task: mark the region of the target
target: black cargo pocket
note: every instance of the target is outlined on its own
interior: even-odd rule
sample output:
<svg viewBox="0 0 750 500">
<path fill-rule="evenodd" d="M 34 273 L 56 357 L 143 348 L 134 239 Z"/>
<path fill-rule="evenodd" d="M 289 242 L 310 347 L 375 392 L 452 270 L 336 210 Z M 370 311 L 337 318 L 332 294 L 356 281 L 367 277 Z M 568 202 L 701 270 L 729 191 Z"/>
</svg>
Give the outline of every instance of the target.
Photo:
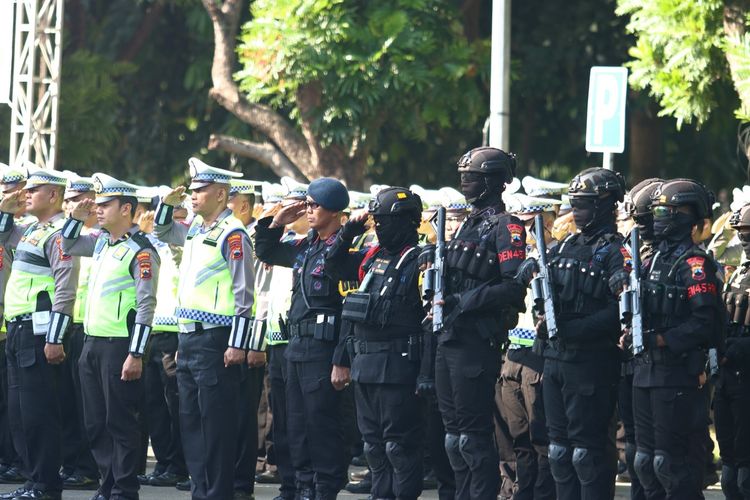
<svg viewBox="0 0 750 500">
<path fill-rule="evenodd" d="M 311 393 L 316 391 L 320 388 L 323 381 L 322 379 L 308 379 L 300 381 L 301 388 L 304 393 Z"/>
<path fill-rule="evenodd" d="M 28 368 L 34 365 L 36 361 L 36 354 L 34 346 L 32 345 L 23 348 L 19 350 L 16 356 L 17 358 L 18 366 L 22 368 Z"/>
<path fill-rule="evenodd" d="M 207 387 L 214 386 L 218 383 L 218 377 L 214 369 L 203 369 L 198 372 L 197 377 L 197 382 L 199 386 Z"/>
</svg>

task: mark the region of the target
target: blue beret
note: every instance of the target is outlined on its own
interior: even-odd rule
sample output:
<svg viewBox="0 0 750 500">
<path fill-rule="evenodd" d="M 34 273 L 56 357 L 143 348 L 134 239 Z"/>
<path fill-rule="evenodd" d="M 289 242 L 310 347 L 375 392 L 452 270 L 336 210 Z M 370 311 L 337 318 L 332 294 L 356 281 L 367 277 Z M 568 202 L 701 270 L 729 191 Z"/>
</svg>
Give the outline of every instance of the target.
<svg viewBox="0 0 750 500">
<path fill-rule="evenodd" d="M 307 194 L 310 198 L 323 207 L 332 211 L 340 211 L 346 209 L 349 204 L 349 195 L 345 186 L 339 180 L 332 178 L 324 177 L 312 181 L 309 185 Z"/>
</svg>

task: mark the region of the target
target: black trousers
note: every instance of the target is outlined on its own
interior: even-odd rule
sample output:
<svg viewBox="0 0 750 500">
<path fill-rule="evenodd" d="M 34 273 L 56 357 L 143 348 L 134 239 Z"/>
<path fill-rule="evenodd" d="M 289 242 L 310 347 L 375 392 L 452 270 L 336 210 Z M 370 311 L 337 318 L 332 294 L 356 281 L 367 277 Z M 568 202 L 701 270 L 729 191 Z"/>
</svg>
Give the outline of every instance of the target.
<svg viewBox="0 0 750 500">
<path fill-rule="evenodd" d="M 703 499 L 702 487 L 705 459 L 705 443 L 703 439 L 704 429 L 708 422 L 708 413 L 703 394 L 698 389 L 696 380 L 696 387 L 673 387 L 633 388 L 633 400 L 636 430 L 636 442 L 638 452 L 653 458 L 653 468 L 637 469 L 648 500 L 664 498 L 678 500 Z M 654 482 L 654 477 L 648 477 L 653 470 L 656 481 L 655 487 L 650 487 Z M 643 476 L 642 469 L 649 475 Z"/>
<path fill-rule="evenodd" d="M 234 490 L 253 493 L 254 489 L 255 472 L 258 453 L 258 408 L 263 386 L 263 380 L 265 371 L 264 367 L 251 368 L 243 364 L 241 370 L 239 388 L 238 411 L 237 415 L 238 419 L 237 452 L 235 467 Z"/>
<path fill-rule="evenodd" d="M 141 435 L 138 420 L 138 415 L 143 389 L 143 380 L 127 381 L 121 380 L 122 366 L 128 355 L 129 338 L 111 338 L 87 336 L 79 362 L 80 377 L 83 390 L 84 419 L 91 448 L 102 478 L 100 492 L 111 500 L 125 499 L 138 500 L 139 483 L 137 478 L 139 462 Z"/>
<path fill-rule="evenodd" d="M 482 339 L 477 335 L 464 335 L 460 338 L 438 344 L 436 356 L 436 385 L 438 402 L 446 431 L 446 449 L 456 480 L 456 499 L 496 499 L 499 481 L 497 452 L 493 438 L 495 403 L 495 384 L 499 374 L 500 358 L 498 347 L 491 341 Z"/>
<path fill-rule="evenodd" d="M 57 389 L 60 368 L 48 364 L 44 355 L 45 335 L 33 335 L 32 321 L 8 323 L 8 335 L 6 345 L 6 351 L 8 371 L 8 402 L 10 427 L 15 448 L 22 459 L 24 475 L 28 478 L 27 487 L 49 492 L 60 492 L 63 484 L 58 473 L 62 464 L 60 411 Z"/>
<path fill-rule="evenodd" d="M 622 376 L 619 383 L 618 402 L 618 415 L 623 424 L 624 430 L 626 464 L 631 481 L 630 490 L 630 496 L 631 500 L 645 500 L 646 496 L 645 492 L 641 484 L 634 466 L 636 445 L 635 428 L 635 421 L 633 403 L 633 373 Z"/>
<path fill-rule="evenodd" d="M 334 497 L 346 483 L 348 464 L 344 434 L 344 423 L 341 410 L 342 394 L 335 390 L 330 381 L 332 366 L 329 360 L 303 362 L 287 360 L 286 401 L 289 445 L 297 482 L 303 487 L 314 487 L 319 495 L 325 498 Z M 326 346 L 320 348 L 331 350 Z"/>
<path fill-rule="evenodd" d="M 156 460 L 154 473 L 159 474 L 167 472 L 187 477 L 188 473 L 182 446 L 179 424 L 179 398 L 176 375 L 169 376 L 164 369 L 163 356 L 174 356 L 178 347 L 178 334 L 174 332 L 152 332 L 147 350 L 143 359 L 143 373 L 145 388 L 145 405 L 144 412 L 151 444 Z"/>
<path fill-rule="evenodd" d="M 750 381 L 747 374 L 728 369 L 722 369 L 719 382 L 714 393 L 714 415 L 717 439 L 723 464 L 738 467 L 750 467 Z"/>
<path fill-rule="evenodd" d="M 512 441 L 516 460 L 516 490 L 513 495 L 514 500 L 553 500 L 555 496 L 555 485 L 551 473 L 548 458 L 548 440 L 544 411 L 542 388 L 542 374 L 522 364 L 506 359 L 501 372 L 501 400 Z"/>
<path fill-rule="evenodd" d="M 268 354 L 270 387 L 269 400 L 273 417 L 272 428 L 272 435 L 275 463 L 281 480 L 280 495 L 285 499 L 293 499 L 295 492 L 295 471 L 290 452 L 287 425 L 286 395 L 287 362 L 284 356 L 286 344 L 269 345 Z"/>
<path fill-rule="evenodd" d="M 355 383 L 355 395 L 358 427 L 365 443 L 365 451 L 372 474 L 372 485 L 371 494 L 373 498 L 384 498 L 415 499 L 422 493 L 423 479 L 422 442 L 423 415 L 422 402 L 415 394 L 415 384 L 379 384 Z"/>
<path fill-rule="evenodd" d="M 78 362 L 81 356 L 86 336 L 82 324 L 76 323 L 70 326 L 65 335 L 64 345 L 66 356 L 64 362 L 60 365 L 61 376 L 59 382 L 59 393 L 62 422 L 63 471 L 67 474 L 78 474 L 94 479 L 99 478 L 99 470 L 90 449 L 84 421 L 82 391 Z"/>
<path fill-rule="evenodd" d="M 223 358 L 229 338 L 230 327 L 209 329 L 200 333 L 180 333 L 177 366 L 181 433 L 186 462 L 192 481 L 192 499 L 197 500 L 230 500 L 233 496 L 233 488 L 237 440 L 238 407 L 237 402 L 239 391 L 240 366 L 225 367 Z"/>
<path fill-rule="evenodd" d="M 610 431 L 615 409 L 620 363 L 616 356 L 603 353 L 601 358 L 594 360 L 570 362 L 546 358 L 543 375 L 543 400 L 550 444 L 549 451 L 550 468 L 556 483 L 557 497 L 561 500 L 595 500 L 612 498 L 616 469 L 608 458 L 611 447 Z"/>
<path fill-rule="evenodd" d="M 0 341 L 0 464 L 7 466 L 14 466 L 20 469 L 22 465 L 20 457 L 15 449 L 10 429 L 8 399 L 8 370 L 6 354 L 6 335 L 4 332 Z"/>
<path fill-rule="evenodd" d="M 455 489 L 456 489 L 454 473 L 446 453 L 445 444 L 445 430 L 440 411 L 435 397 L 429 397 L 425 406 L 426 422 L 426 445 L 430 460 L 430 463 L 438 481 L 438 496 L 439 500 L 452 500 L 455 496 Z"/>
</svg>

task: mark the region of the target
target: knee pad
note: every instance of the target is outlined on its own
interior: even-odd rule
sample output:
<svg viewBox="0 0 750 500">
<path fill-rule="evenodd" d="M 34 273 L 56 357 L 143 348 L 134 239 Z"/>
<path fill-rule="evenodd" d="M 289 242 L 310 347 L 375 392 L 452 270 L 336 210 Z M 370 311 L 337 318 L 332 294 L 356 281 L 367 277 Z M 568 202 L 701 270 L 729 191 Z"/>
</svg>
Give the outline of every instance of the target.
<svg viewBox="0 0 750 500">
<path fill-rule="evenodd" d="M 636 445 L 633 443 L 626 443 L 625 448 L 625 457 L 626 463 L 629 469 L 634 470 L 634 466 L 637 449 Z"/>
<path fill-rule="evenodd" d="M 721 485 L 722 491 L 728 500 L 733 500 L 741 497 L 738 485 L 738 475 L 737 468 L 732 465 L 723 465 L 721 475 Z"/>
<path fill-rule="evenodd" d="M 401 471 L 410 469 L 416 462 L 413 451 L 408 449 L 401 444 L 396 442 L 386 442 L 385 452 L 394 470 L 401 470 Z"/>
<path fill-rule="evenodd" d="M 363 449 L 365 455 L 369 466 L 372 471 L 377 472 L 382 471 L 386 466 L 387 456 L 385 447 L 381 444 L 376 444 L 365 442 Z"/>
<path fill-rule="evenodd" d="M 737 484 L 739 488 L 739 492 L 746 498 L 750 497 L 750 467 L 739 467 L 737 470 Z"/>
<path fill-rule="evenodd" d="M 461 453 L 459 445 L 460 435 L 447 433 L 446 432 L 444 444 L 447 455 L 452 468 L 455 471 L 461 471 L 466 469 L 467 465 Z"/>
<path fill-rule="evenodd" d="M 643 487 L 648 491 L 652 491 L 658 488 L 658 480 L 654 471 L 653 457 L 649 453 L 637 450 L 634 457 L 633 467 Z"/>
<path fill-rule="evenodd" d="M 572 459 L 572 463 L 578 477 L 582 485 L 589 485 L 596 481 L 597 477 L 597 466 L 595 454 L 592 450 L 585 448 L 580 448 L 576 447 L 573 451 Z"/>
<path fill-rule="evenodd" d="M 459 450 L 464 460 L 468 465 L 470 470 L 477 470 L 485 460 L 490 460 L 495 452 L 494 444 L 491 435 L 479 434 L 461 434 L 459 441 Z"/>
<path fill-rule="evenodd" d="M 674 469 L 671 458 L 667 453 L 661 452 L 657 452 L 654 457 L 653 464 L 653 469 L 658 480 L 668 494 L 674 490 L 677 485 L 677 478 L 674 473 Z"/>
<path fill-rule="evenodd" d="M 568 447 L 554 443 L 550 443 L 548 449 L 548 457 L 551 473 L 555 481 L 559 483 L 565 483 L 571 480 L 575 474 L 575 470 L 572 463 L 572 452 Z"/>
</svg>

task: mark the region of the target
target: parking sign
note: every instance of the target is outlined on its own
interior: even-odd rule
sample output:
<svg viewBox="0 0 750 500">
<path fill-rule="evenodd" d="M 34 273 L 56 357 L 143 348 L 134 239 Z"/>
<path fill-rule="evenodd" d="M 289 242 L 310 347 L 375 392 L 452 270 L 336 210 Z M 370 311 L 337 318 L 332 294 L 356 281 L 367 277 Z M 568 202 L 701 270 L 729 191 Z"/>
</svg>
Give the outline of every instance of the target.
<svg viewBox="0 0 750 500">
<path fill-rule="evenodd" d="M 623 153 L 625 144 L 625 115 L 627 91 L 627 68 L 621 67 L 591 67 L 587 113 L 586 142 L 586 150 L 590 152 L 613 153 Z"/>
</svg>

